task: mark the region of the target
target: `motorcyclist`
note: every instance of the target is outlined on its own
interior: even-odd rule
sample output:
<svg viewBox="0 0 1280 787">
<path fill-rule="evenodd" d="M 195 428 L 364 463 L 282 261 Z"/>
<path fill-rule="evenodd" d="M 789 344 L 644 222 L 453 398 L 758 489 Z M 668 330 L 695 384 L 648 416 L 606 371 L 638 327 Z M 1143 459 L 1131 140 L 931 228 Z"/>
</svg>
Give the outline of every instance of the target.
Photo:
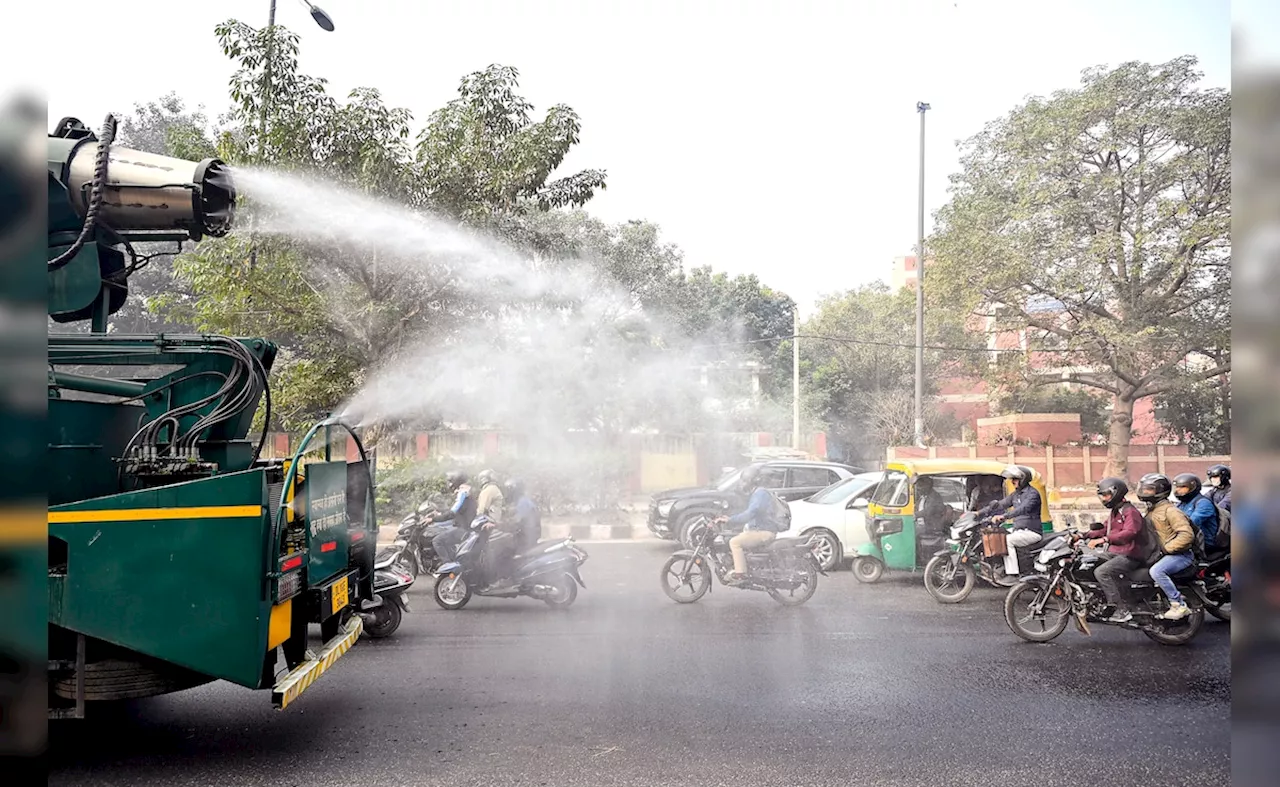
<svg viewBox="0 0 1280 787">
<path fill-rule="evenodd" d="M 514 520 L 517 531 L 517 551 L 522 552 L 536 546 L 541 534 L 541 522 L 540 513 L 535 502 L 526 493 L 524 483 L 521 479 L 513 478 L 506 483 L 504 490 L 504 501 L 514 501 Z"/>
<path fill-rule="evenodd" d="M 1210 488 L 1209 499 L 1216 505 L 1229 512 L 1231 511 L 1231 470 L 1229 466 L 1221 464 L 1216 464 L 1207 469 L 1207 478 Z"/>
<path fill-rule="evenodd" d="M 1205 551 L 1215 550 L 1219 524 L 1217 511 L 1211 499 L 1203 495 L 1201 482 L 1195 474 L 1185 473 L 1177 476 L 1173 479 L 1174 494 L 1178 501 L 1178 507 L 1191 521 L 1196 530 L 1203 536 Z"/>
<path fill-rule="evenodd" d="M 1104 506 L 1111 511 L 1105 526 L 1099 523 L 1087 532 L 1076 537 L 1085 539 L 1088 546 L 1095 549 L 1105 547 L 1112 557 L 1096 569 L 1095 576 L 1108 602 L 1116 608 L 1108 622 L 1123 623 L 1133 619 L 1130 605 L 1120 586 L 1121 579 L 1145 565 L 1145 523 L 1139 510 L 1126 499 L 1129 489 L 1125 481 L 1115 477 L 1107 477 L 1097 483 L 1097 495 Z"/>
<path fill-rule="evenodd" d="M 491 532 L 495 530 L 512 534 L 512 538 L 505 538 L 488 542 L 486 559 L 490 562 L 495 583 L 505 580 L 510 572 L 512 558 L 516 553 L 515 520 L 504 517 L 504 495 L 493 470 L 485 469 L 475 476 L 480 489 L 477 502 L 477 517 L 484 520 L 480 527 Z"/>
<path fill-rule="evenodd" d="M 1193 547 L 1195 536 L 1191 520 L 1169 500 L 1172 490 L 1172 482 L 1164 474 L 1152 473 L 1142 476 L 1138 486 L 1138 498 L 1149 505 L 1147 517 L 1156 533 L 1161 557 L 1149 568 L 1152 578 L 1169 599 L 1171 609 L 1156 616 L 1166 620 L 1179 620 L 1191 613 L 1181 594 L 1170 577 L 1194 564 Z"/>
<path fill-rule="evenodd" d="M 743 526 L 743 531 L 730 539 L 729 544 L 734 562 L 734 569 L 725 579 L 726 584 L 737 584 L 745 578 L 747 568 L 744 550 L 748 547 L 757 547 L 770 542 L 787 527 L 778 517 L 778 506 L 782 505 L 776 496 L 760 484 L 761 465 L 750 465 L 743 470 L 739 478 L 739 490 L 744 494 L 749 494 L 748 505 L 744 511 L 731 517 L 717 517 L 717 523 Z"/>
<path fill-rule="evenodd" d="M 451 522 L 453 527 L 435 536 L 432 540 L 433 549 L 442 561 L 451 560 L 458 546 L 465 538 L 477 513 L 477 502 L 468 483 L 468 476 L 460 471 L 454 470 L 446 474 L 446 485 L 449 490 L 456 493 L 454 505 L 448 510 L 439 512 L 430 518 L 433 523 Z"/>
<path fill-rule="evenodd" d="M 996 525 L 1010 520 L 1013 529 L 1007 536 L 1008 551 L 1004 560 L 1005 572 L 1011 576 L 1017 576 L 1019 569 L 1017 548 L 1033 544 L 1041 540 L 1043 531 L 1041 518 L 1042 498 L 1038 491 L 1030 485 L 1032 475 L 1030 469 L 1020 465 L 1009 465 L 1001 472 L 1002 477 L 1014 481 L 1014 490 L 1011 494 L 984 507 L 979 513 L 979 518 L 990 517 Z"/>
</svg>

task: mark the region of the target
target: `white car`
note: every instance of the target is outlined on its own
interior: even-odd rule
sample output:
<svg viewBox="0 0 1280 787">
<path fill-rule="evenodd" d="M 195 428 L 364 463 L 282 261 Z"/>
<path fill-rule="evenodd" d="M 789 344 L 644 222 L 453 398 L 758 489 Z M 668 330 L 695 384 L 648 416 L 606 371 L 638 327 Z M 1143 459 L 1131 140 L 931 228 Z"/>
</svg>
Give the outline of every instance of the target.
<svg viewBox="0 0 1280 787">
<path fill-rule="evenodd" d="M 808 498 L 788 503 L 791 510 L 792 522 L 790 529 L 780 536 L 792 537 L 810 534 L 818 538 L 819 542 L 816 552 L 820 559 L 823 570 L 831 571 L 846 561 L 844 555 L 855 556 L 857 546 L 868 542 L 865 514 L 869 500 L 884 474 L 882 470 L 858 474 L 834 484 Z"/>
</svg>

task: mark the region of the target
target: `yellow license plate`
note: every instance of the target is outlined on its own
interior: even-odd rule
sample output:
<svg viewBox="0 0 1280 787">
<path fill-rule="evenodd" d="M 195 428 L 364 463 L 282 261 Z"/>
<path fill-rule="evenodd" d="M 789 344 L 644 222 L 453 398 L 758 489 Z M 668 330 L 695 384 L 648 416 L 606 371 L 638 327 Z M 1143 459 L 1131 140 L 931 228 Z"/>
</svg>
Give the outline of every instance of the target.
<svg viewBox="0 0 1280 787">
<path fill-rule="evenodd" d="M 348 602 L 348 577 L 343 577 L 332 586 L 332 612 L 336 613 L 346 606 Z"/>
</svg>

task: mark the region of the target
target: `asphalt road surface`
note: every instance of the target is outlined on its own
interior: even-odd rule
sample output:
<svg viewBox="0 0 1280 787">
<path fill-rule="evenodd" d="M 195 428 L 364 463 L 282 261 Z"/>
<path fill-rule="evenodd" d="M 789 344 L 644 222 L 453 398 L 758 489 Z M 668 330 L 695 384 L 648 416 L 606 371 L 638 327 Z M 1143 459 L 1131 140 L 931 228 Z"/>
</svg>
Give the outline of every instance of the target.
<svg viewBox="0 0 1280 787">
<path fill-rule="evenodd" d="M 826 577 L 807 606 L 784 609 L 765 594 L 719 587 L 695 605 L 677 605 L 662 595 L 658 568 L 672 548 L 668 542 L 584 545 L 591 557 L 582 568 L 587 587 L 570 610 L 554 610 L 537 601 L 475 598 L 465 610 L 447 613 L 433 604 L 427 577 L 409 592 L 413 613 L 391 640 L 363 641 L 285 712 L 272 711 L 267 694 L 219 684 L 125 705 L 96 720 L 51 724 L 50 785 L 306 786 L 529 785 L 558 787 L 770 785 L 1198 785 L 1228 783 L 1231 767 L 1229 627 L 1210 618 L 1196 641 L 1182 648 L 1157 645 L 1139 633 L 1105 628 L 1086 638 L 1073 627 L 1047 646 L 1023 643 L 1005 628 L 1000 611 L 1003 592 L 982 586 L 963 605 L 939 606 L 925 592 L 918 576 L 889 575 L 876 586 L 860 585 L 846 570 Z"/>
</svg>

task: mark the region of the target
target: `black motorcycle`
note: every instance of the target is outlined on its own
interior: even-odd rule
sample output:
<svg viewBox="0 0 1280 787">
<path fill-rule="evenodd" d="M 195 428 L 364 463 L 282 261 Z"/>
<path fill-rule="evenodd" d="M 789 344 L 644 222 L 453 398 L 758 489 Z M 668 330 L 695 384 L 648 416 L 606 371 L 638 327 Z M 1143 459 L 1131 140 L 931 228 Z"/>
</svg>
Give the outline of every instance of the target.
<svg viewBox="0 0 1280 787">
<path fill-rule="evenodd" d="M 1081 633 L 1090 635 L 1090 622 L 1138 630 L 1151 639 L 1164 645 L 1182 645 L 1193 639 L 1203 625 L 1205 610 L 1204 584 L 1195 578 L 1198 568 L 1195 564 L 1171 577 L 1192 611 L 1180 620 L 1165 620 L 1155 617 L 1169 608 L 1169 603 L 1144 567 L 1134 571 L 1121 586 L 1132 606 L 1133 618 L 1126 623 L 1110 623 L 1107 619 L 1111 611 L 1095 576 L 1096 569 L 1113 556 L 1109 553 L 1085 548 L 1074 528 L 1050 540 L 1036 557 L 1034 567 L 1036 574 L 1026 575 L 1009 591 L 1004 604 L 1005 621 L 1014 634 L 1027 641 L 1041 643 L 1053 640 L 1063 632 L 1073 617 Z"/>
<path fill-rule="evenodd" d="M 762 546 L 745 550 L 749 572 L 741 582 L 729 585 L 744 590 L 765 591 L 778 603 L 789 606 L 798 606 L 808 601 L 816 590 L 819 573 L 825 575 L 816 552 L 820 544 L 816 538 L 807 535 L 793 538 L 777 538 Z M 690 526 L 689 532 L 697 535 L 694 548 L 677 551 L 663 564 L 661 575 L 663 589 L 667 596 L 678 603 L 692 603 L 698 601 L 711 589 L 713 572 L 723 585 L 726 577 L 733 569 L 733 559 L 728 542 L 719 525 L 704 516 Z"/>
<path fill-rule="evenodd" d="M 402 519 L 397 531 L 395 543 L 402 548 L 400 563 L 408 573 L 415 577 L 424 574 L 434 574 L 440 561 L 433 544 L 433 538 L 451 529 L 452 524 L 448 522 L 433 522 L 432 517 L 441 510 L 436 502 L 428 501 L 423 503 L 415 510 Z"/>
<path fill-rule="evenodd" d="M 1207 612 L 1222 621 L 1231 622 L 1231 560 L 1229 550 L 1215 550 L 1209 552 L 1205 560 L 1200 562 L 1197 577 L 1205 585 L 1205 608 Z"/>
<path fill-rule="evenodd" d="M 935 552 L 924 568 L 924 586 L 931 596 L 940 603 L 960 603 L 972 593 L 978 578 L 995 587 L 1008 588 L 1018 583 L 1018 576 L 1012 576 L 1005 571 L 1003 555 L 988 556 L 983 546 L 983 530 L 991 525 L 991 518 L 979 519 L 975 512 L 964 512 L 951 527 L 946 549 Z M 1060 533 L 1052 533 L 1045 536 L 1038 542 L 1017 548 L 1019 567 L 1030 567 L 1030 557 Z"/>
<path fill-rule="evenodd" d="M 578 585 L 585 587 L 578 568 L 589 557 L 571 538 L 535 544 L 512 557 L 507 577 L 498 576 L 501 572 L 492 557 L 504 540 L 516 538 L 510 533 L 490 531 L 482 527 L 485 520 L 481 517 L 459 547 L 455 559 L 439 566 L 434 591 L 436 603 L 446 610 L 461 610 L 474 595 L 507 598 L 526 596 L 541 600 L 552 607 L 567 608 L 576 600 Z"/>
<path fill-rule="evenodd" d="M 397 630 L 402 621 L 402 613 L 410 611 L 405 593 L 414 583 L 414 577 L 402 568 L 399 560 L 402 550 L 394 546 L 380 551 L 375 557 L 374 572 L 374 597 L 363 601 L 359 609 L 366 635 L 375 639 L 389 637 Z"/>
</svg>

